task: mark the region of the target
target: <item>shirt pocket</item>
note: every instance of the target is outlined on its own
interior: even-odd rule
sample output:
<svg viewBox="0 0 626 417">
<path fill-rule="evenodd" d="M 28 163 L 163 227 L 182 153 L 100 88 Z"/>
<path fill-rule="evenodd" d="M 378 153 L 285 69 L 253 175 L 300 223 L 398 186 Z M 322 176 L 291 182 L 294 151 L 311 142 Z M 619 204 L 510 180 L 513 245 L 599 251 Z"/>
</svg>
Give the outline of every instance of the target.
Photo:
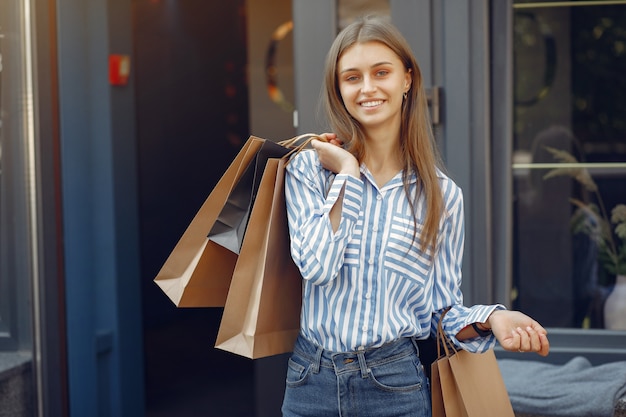
<svg viewBox="0 0 626 417">
<path fill-rule="evenodd" d="M 397 276 L 418 281 L 423 284 L 431 272 L 433 262 L 432 251 L 424 252 L 420 249 L 421 237 L 423 226 L 421 222 L 415 220 L 413 216 L 402 213 L 394 213 L 385 249 L 384 262 L 384 266 L 388 272 Z"/>
</svg>

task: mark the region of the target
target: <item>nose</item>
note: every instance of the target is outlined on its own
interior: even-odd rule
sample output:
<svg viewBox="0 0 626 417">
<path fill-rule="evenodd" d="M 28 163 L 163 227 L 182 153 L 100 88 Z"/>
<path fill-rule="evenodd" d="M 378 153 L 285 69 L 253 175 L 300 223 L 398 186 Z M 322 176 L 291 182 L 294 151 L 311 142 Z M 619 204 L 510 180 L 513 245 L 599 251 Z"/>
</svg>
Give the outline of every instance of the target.
<svg viewBox="0 0 626 417">
<path fill-rule="evenodd" d="M 363 78 L 363 81 L 361 89 L 362 93 L 366 94 L 374 92 L 376 88 L 375 82 L 371 77 L 367 76 Z"/>
</svg>

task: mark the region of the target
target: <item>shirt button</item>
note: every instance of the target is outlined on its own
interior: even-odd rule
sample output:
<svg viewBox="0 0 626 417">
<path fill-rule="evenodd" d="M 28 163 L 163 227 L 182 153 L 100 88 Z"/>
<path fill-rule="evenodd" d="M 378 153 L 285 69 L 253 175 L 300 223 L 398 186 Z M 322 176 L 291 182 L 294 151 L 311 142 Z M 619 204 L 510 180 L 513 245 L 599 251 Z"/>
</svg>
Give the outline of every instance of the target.
<svg viewBox="0 0 626 417">
<path fill-rule="evenodd" d="M 371 265 L 375 262 L 374 261 L 373 259 L 369 259 L 368 262 L 369 265 Z"/>
<path fill-rule="evenodd" d="M 374 225 L 372 229 L 375 233 L 376 232 L 378 231 L 378 226 L 376 225 Z"/>
<path fill-rule="evenodd" d="M 365 298 L 368 299 L 372 298 L 371 297 L 371 293 L 369 292 L 365 294 Z"/>
<path fill-rule="evenodd" d="M 368 326 L 366 325 L 365 324 L 362 328 L 363 331 L 367 331 L 368 330 Z"/>
<path fill-rule="evenodd" d="M 376 199 L 380 201 L 381 199 L 382 201 L 382 195 L 378 194 L 376 197 Z"/>
</svg>

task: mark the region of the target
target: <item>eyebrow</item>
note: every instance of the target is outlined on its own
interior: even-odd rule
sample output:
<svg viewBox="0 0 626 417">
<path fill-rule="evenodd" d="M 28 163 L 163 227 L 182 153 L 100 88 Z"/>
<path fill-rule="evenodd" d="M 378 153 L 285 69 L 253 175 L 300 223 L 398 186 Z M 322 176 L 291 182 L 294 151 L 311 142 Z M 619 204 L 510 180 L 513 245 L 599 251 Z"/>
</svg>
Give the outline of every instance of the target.
<svg viewBox="0 0 626 417">
<path fill-rule="evenodd" d="M 386 61 L 382 61 L 374 64 L 369 68 L 374 68 L 385 65 L 392 65 L 392 62 Z M 348 69 L 341 70 L 340 73 L 344 73 L 354 71 L 358 71 L 358 69 L 356 68 L 346 68 Z"/>
</svg>

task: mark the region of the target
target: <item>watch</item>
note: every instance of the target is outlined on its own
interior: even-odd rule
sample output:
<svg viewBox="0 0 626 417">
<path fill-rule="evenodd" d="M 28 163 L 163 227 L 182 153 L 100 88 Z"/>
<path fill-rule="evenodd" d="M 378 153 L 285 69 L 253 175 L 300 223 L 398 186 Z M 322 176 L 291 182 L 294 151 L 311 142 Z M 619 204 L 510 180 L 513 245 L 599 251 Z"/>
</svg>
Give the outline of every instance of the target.
<svg viewBox="0 0 626 417">
<path fill-rule="evenodd" d="M 471 324 L 472 327 L 476 332 L 479 336 L 484 337 L 490 336 L 492 334 L 492 330 L 490 329 L 484 330 L 479 328 L 477 324 L 475 322 Z"/>
</svg>

